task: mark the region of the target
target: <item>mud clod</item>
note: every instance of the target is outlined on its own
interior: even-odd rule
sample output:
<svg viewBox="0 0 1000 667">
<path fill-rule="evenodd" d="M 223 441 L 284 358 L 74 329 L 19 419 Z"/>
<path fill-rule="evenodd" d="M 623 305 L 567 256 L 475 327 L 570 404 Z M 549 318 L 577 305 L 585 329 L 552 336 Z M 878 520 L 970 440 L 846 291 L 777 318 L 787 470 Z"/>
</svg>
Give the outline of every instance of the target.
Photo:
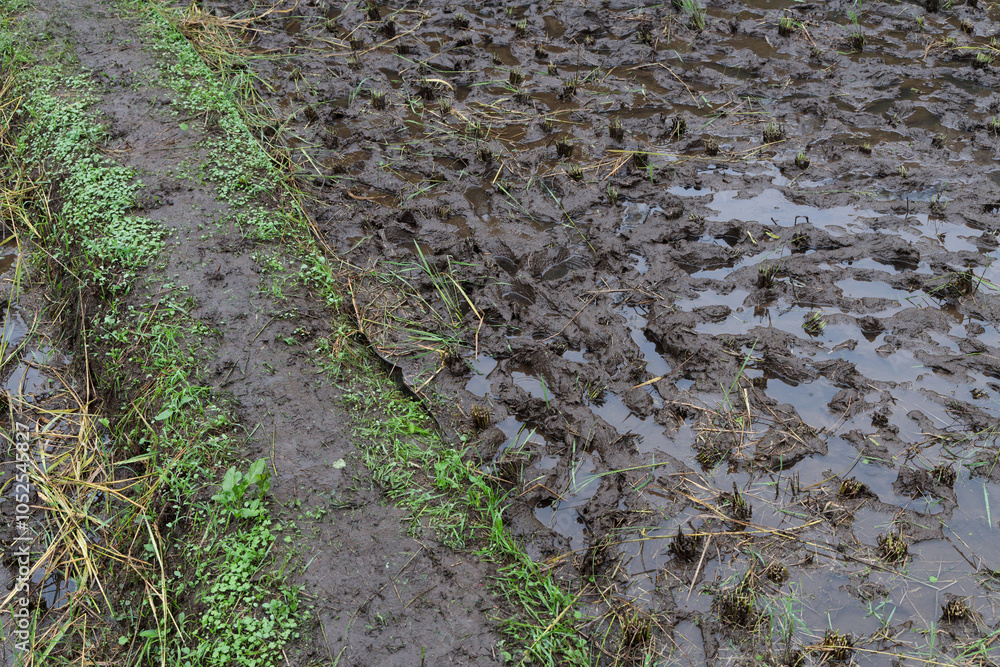
<svg viewBox="0 0 1000 667">
<path fill-rule="evenodd" d="M 888 563 L 897 563 L 906 559 L 908 554 L 909 543 L 899 535 L 890 533 L 888 534 L 882 534 L 877 537 L 877 551 L 880 558 Z"/>
<path fill-rule="evenodd" d="M 842 662 L 850 660 L 853 652 L 853 640 L 850 634 L 843 634 L 836 630 L 827 630 L 817 652 L 827 660 Z"/>
<path fill-rule="evenodd" d="M 741 523 L 749 521 L 753 516 L 752 505 L 740 491 L 734 482 L 732 492 L 725 492 L 720 495 L 720 506 L 728 515 L 733 520 Z"/>
<path fill-rule="evenodd" d="M 778 562 L 772 562 L 765 567 L 762 573 L 764 577 L 774 583 L 781 584 L 789 579 L 789 573 L 787 567 Z"/>
<path fill-rule="evenodd" d="M 614 141 L 618 143 L 623 142 L 625 134 L 624 126 L 619 119 L 613 119 L 609 124 L 608 129 L 609 137 Z"/>
<path fill-rule="evenodd" d="M 703 139 L 703 144 L 706 155 L 713 156 L 718 155 L 720 149 L 718 141 L 713 137 L 707 137 Z"/>
<path fill-rule="evenodd" d="M 941 620 L 947 622 L 955 623 L 969 620 L 972 618 L 973 612 L 964 598 L 958 597 L 953 597 L 943 606 Z"/>
<path fill-rule="evenodd" d="M 574 147 L 572 143 L 563 139 L 559 139 L 555 144 L 557 155 L 559 159 L 572 159 Z"/>
<path fill-rule="evenodd" d="M 870 494 L 865 484 L 853 477 L 841 481 L 838 491 L 839 496 L 849 499 L 854 499 L 864 497 Z"/>
<path fill-rule="evenodd" d="M 756 604 L 756 595 L 746 580 L 736 586 L 719 594 L 713 602 L 713 606 L 721 621 L 729 625 L 747 629 L 753 626 L 757 615 Z"/>
<path fill-rule="evenodd" d="M 492 425 L 492 414 L 488 407 L 483 406 L 479 404 L 473 404 L 470 410 L 470 414 L 474 428 L 479 432 L 484 431 Z"/>
<path fill-rule="evenodd" d="M 687 131 L 687 120 L 683 117 L 675 117 L 672 121 L 671 127 L 669 133 L 670 138 L 677 140 L 683 137 Z"/>
<path fill-rule="evenodd" d="M 766 123 L 762 133 L 764 143 L 774 143 L 780 141 L 785 138 L 785 131 L 784 127 L 774 120 L 771 120 Z"/>
<path fill-rule="evenodd" d="M 647 615 L 643 614 L 636 609 L 625 613 L 620 619 L 621 637 L 619 648 L 619 654 L 625 657 L 637 655 L 643 655 L 649 652 L 653 643 L 653 620 Z"/>
<path fill-rule="evenodd" d="M 668 547 L 670 553 L 674 555 L 678 560 L 685 562 L 692 562 L 699 556 L 701 539 L 697 536 L 684 534 L 681 526 L 678 526 L 677 532 Z"/>
<path fill-rule="evenodd" d="M 952 466 L 945 464 L 941 464 L 931 469 L 931 478 L 937 483 L 949 488 L 954 488 L 956 480 L 956 472 Z"/>
</svg>

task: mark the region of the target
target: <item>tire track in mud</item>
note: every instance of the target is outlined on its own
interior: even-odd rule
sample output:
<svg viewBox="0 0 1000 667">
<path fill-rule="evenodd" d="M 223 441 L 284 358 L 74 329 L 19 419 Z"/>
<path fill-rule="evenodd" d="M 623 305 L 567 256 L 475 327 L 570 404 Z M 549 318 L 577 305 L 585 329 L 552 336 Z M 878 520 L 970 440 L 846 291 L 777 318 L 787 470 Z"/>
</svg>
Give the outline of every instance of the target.
<svg viewBox="0 0 1000 667">
<path fill-rule="evenodd" d="M 343 377 L 339 386 L 316 367 L 311 345 L 332 335 L 330 312 L 299 291 L 275 295 L 273 284 L 293 260 L 276 242 L 255 242 L 215 191 L 216 184 L 182 176 L 211 159 L 211 141 L 226 134 L 206 116 L 191 117 L 184 96 L 157 83 L 165 56 L 137 18 L 122 18 L 112 3 L 48 0 L 38 3 L 28 17 L 46 37 L 65 47 L 94 86 L 95 108 L 113 140 L 105 153 L 142 175 L 141 214 L 159 223 L 169 233 L 165 251 L 121 306 L 154 302 L 171 289 L 184 289 L 190 315 L 212 332 L 208 341 L 190 341 L 194 347 L 205 343 L 213 350 L 203 374 L 217 390 L 231 397 L 249 436 L 243 456 L 269 458 L 275 473 L 271 494 L 300 529 L 300 540 L 290 545 L 305 565 L 300 580 L 315 607 L 315 635 L 294 658 L 297 664 L 311 664 L 337 656 L 341 664 L 470 664 L 490 664 L 499 637 L 484 613 L 495 605 L 485 588 L 486 568 L 425 535 L 418 540 L 405 534 L 406 512 L 389 505 L 363 466 L 351 437 L 352 419 L 340 406 L 343 388 L 351 389 L 351 376 Z M 86 308 L 98 327 L 103 306 L 98 298 Z M 297 507 L 319 518 L 295 517 Z M 119 399 L 108 389 L 107 403 L 114 407 Z"/>
<path fill-rule="evenodd" d="M 777 659 L 828 654 L 839 639 L 823 629 L 851 629 L 853 650 L 872 664 L 890 663 L 879 651 L 915 652 L 949 600 L 988 599 L 975 623 L 962 625 L 946 614 L 942 650 L 953 657 L 995 635 L 995 535 L 988 501 L 997 494 L 998 307 L 997 240 L 997 69 L 980 61 L 996 55 L 997 6 L 981 4 L 708 2 L 704 31 L 678 4 L 646 7 L 614 1 L 600 3 L 297 5 L 257 23 L 262 30 L 245 44 L 268 57 L 255 60 L 264 133 L 288 147 L 327 241 L 358 267 L 356 320 L 385 358 L 401 367 L 409 386 L 441 395 L 437 417 L 452 430 L 477 430 L 481 463 L 517 490 L 507 518 L 533 555 L 560 564 L 569 586 L 600 576 L 612 592 L 591 611 L 639 606 L 656 622 L 658 648 L 680 660 L 730 663 L 754 645 Z M 698 535 L 701 557 L 685 563 L 675 549 L 678 527 Z M 208 2 L 209 14 L 251 16 L 247 4 Z M 613 612 L 607 626 L 623 645 L 630 626 Z M 760 629 L 765 621 L 790 629 L 782 645 Z M 740 496 L 748 496 L 753 519 L 733 520 Z M 886 547 L 897 536 L 909 546 L 900 560 Z M 890 627 L 902 632 L 899 646 L 882 634 Z M 486 409 L 494 425 L 471 424 Z"/>
</svg>

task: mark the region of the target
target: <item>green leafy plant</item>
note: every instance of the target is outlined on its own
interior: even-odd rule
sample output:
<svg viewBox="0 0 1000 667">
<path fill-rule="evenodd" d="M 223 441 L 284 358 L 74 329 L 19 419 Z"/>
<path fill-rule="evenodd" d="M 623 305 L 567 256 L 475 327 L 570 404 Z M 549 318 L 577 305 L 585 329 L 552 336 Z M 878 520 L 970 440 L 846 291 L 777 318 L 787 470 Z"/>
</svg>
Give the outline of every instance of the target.
<svg viewBox="0 0 1000 667">
<path fill-rule="evenodd" d="M 240 518 L 251 518 L 259 516 L 265 512 L 264 504 L 264 497 L 269 490 L 271 485 L 270 474 L 266 469 L 267 460 L 261 457 L 251 464 L 246 474 L 241 473 L 234 467 L 229 468 L 225 474 L 218 492 L 212 496 L 212 500 L 223 504 L 233 516 Z M 252 485 L 257 485 L 258 491 L 257 497 L 245 499 L 248 490 Z"/>
</svg>

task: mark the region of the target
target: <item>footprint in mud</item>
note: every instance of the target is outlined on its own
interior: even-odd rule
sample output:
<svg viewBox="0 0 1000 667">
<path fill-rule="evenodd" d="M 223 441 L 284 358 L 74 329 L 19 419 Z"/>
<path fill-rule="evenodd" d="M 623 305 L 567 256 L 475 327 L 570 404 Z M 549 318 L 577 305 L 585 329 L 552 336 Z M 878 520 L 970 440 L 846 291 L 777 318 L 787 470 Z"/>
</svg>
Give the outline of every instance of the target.
<svg viewBox="0 0 1000 667">
<path fill-rule="evenodd" d="M 645 222 L 651 214 L 665 212 L 660 206 L 653 206 L 640 202 L 628 202 L 623 205 L 622 217 L 622 221 L 615 233 L 619 235 L 630 229 L 637 227 Z"/>
<path fill-rule="evenodd" d="M 502 298 L 530 305 L 536 302 L 536 290 L 533 285 L 540 281 L 552 281 L 564 278 L 573 270 L 587 267 L 589 263 L 585 258 L 564 247 L 538 249 L 520 257 L 501 239 L 490 239 L 481 247 L 494 263 L 512 278 L 508 289 L 502 292 Z"/>
</svg>

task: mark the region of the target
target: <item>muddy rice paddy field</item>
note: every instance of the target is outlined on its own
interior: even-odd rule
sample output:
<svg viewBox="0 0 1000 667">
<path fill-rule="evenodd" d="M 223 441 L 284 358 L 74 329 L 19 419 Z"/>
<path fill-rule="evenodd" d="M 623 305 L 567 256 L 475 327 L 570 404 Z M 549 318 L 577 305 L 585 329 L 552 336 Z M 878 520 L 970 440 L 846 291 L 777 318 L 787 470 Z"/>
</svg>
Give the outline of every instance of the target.
<svg viewBox="0 0 1000 667">
<path fill-rule="evenodd" d="M 448 433 L 465 436 L 477 460 L 511 496 L 507 519 L 534 558 L 552 567 L 602 621 L 586 628 L 599 648 L 611 627 L 641 652 L 653 638 L 670 664 L 734 663 L 776 657 L 788 664 L 848 659 L 864 665 L 989 663 L 1000 650 L 1000 453 L 1000 269 L 994 261 L 1000 229 L 999 6 L 985 2 L 713 2 L 642 5 L 634 2 L 342 4 L 310 0 L 276 7 L 206 0 L 197 17 L 258 18 L 243 25 L 262 135 L 285 146 L 326 242 L 351 264 L 343 279 L 358 326 Z"/>
</svg>

